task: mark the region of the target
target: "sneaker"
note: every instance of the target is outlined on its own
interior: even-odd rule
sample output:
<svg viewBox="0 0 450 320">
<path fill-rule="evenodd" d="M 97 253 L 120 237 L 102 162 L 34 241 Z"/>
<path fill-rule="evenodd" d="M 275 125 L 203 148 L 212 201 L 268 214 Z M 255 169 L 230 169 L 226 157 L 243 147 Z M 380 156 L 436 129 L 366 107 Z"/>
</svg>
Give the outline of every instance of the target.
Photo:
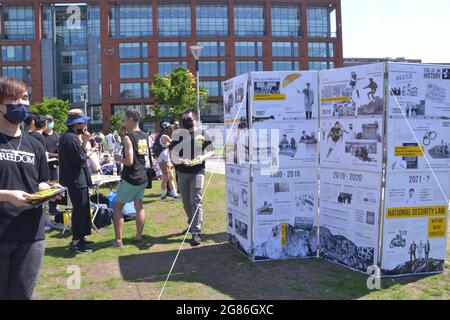
<svg viewBox="0 0 450 320">
<path fill-rule="evenodd" d="M 80 243 L 85 246 L 87 247 L 91 247 L 95 245 L 95 242 L 89 241 L 84 238 L 80 240 Z"/>
<path fill-rule="evenodd" d="M 73 244 L 71 245 L 70 250 L 78 254 L 84 254 L 91 253 L 94 251 L 90 248 L 89 248 L 81 243 L 80 241 L 78 244 L 74 245 Z"/>
<path fill-rule="evenodd" d="M 191 245 L 193 246 L 197 246 L 201 244 L 202 240 L 199 234 L 197 233 L 195 234 L 193 234 L 192 237 Z"/>
<path fill-rule="evenodd" d="M 50 226 L 45 226 L 44 229 L 45 232 L 48 232 L 52 230 L 52 227 Z"/>
<path fill-rule="evenodd" d="M 169 194 L 168 196 L 176 200 L 178 200 L 182 198 L 178 195 Z"/>
<path fill-rule="evenodd" d="M 163 201 L 167 200 L 167 196 L 162 196 L 160 197 L 161 201 Z"/>
</svg>

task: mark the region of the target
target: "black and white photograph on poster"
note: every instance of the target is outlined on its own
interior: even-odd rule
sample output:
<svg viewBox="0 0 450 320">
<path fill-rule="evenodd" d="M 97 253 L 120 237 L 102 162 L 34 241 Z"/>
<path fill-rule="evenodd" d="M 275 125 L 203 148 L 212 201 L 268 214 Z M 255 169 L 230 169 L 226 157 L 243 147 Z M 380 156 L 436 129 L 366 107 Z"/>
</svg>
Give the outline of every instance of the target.
<svg viewBox="0 0 450 320">
<path fill-rule="evenodd" d="M 443 237 L 430 234 L 430 225 L 437 221 L 437 225 L 448 222 L 445 217 L 439 218 L 422 217 L 424 218 L 412 217 L 414 218 L 385 219 L 385 223 L 383 241 L 383 256 L 381 266 L 383 276 L 392 276 L 414 274 L 421 274 L 441 272 L 444 270 L 446 251 L 446 236 L 445 227 L 442 233 Z"/>
<path fill-rule="evenodd" d="M 413 118 L 421 118 L 428 117 L 450 119 L 450 84 L 446 77 L 445 71 L 448 67 L 433 65 L 435 66 L 427 65 L 389 64 L 389 84 L 390 88 L 389 109 L 389 116 L 393 116 Z"/>
<path fill-rule="evenodd" d="M 224 117 L 225 122 L 230 121 L 232 122 L 235 118 L 239 119 L 247 115 L 247 107 L 246 98 L 247 94 L 248 74 L 244 74 L 239 76 L 223 82 L 222 87 L 223 91 L 223 95 Z"/>
<path fill-rule="evenodd" d="M 247 240 L 248 240 L 248 225 L 245 223 L 237 219 L 235 219 L 235 226 L 236 234 Z"/>
<path fill-rule="evenodd" d="M 312 228 L 317 224 L 317 172 L 307 168 L 302 169 L 283 169 L 275 172 L 271 175 L 262 175 L 260 170 L 255 170 L 254 187 L 254 233 L 255 259 L 259 260 L 272 259 L 284 259 L 310 256 L 314 250 L 310 250 L 314 236 L 317 237 L 316 228 Z M 294 247 L 297 241 L 298 246 Z"/>
<path fill-rule="evenodd" d="M 422 172 L 412 172 L 392 173 L 386 176 L 386 186 L 385 199 L 387 207 L 415 207 L 439 205 L 447 205 L 450 192 L 449 184 L 450 182 L 450 173 L 447 171 L 428 172 L 424 171 Z"/>
<path fill-rule="evenodd" d="M 253 101 L 253 122 L 282 121 L 293 121 L 318 119 L 318 103 L 317 98 L 318 90 L 317 86 L 318 80 L 318 73 L 314 71 L 308 71 L 306 72 L 251 72 L 251 79 L 252 83 L 251 94 Z"/>
<path fill-rule="evenodd" d="M 420 170 L 425 171 L 431 169 L 450 169 L 450 120 L 432 119 L 418 119 L 414 121 L 400 118 L 398 119 L 390 119 L 387 126 L 388 134 L 388 170 L 397 172 Z"/>
<path fill-rule="evenodd" d="M 328 120 L 322 120 L 322 129 L 323 139 L 320 145 L 321 151 L 321 161 L 323 166 L 347 169 L 381 170 L 382 160 L 382 138 L 381 134 L 383 129 L 381 120 L 363 119 L 341 119 L 335 122 L 331 122 Z"/>
<path fill-rule="evenodd" d="M 330 260 L 364 272 L 377 261 L 377 255 L 379 223 L 381 173 L 359 172 L 345 170 L 320 168 L 321 179 L 320 216 L 320 253 L 322 257 Z"/>
<path fill-rule="evenodd" d="M 322 120 L 324 117 L 333 118 L 365 116 L 382 116 L 384 108 L 384 92 L 383 88 L 384 78 L 384 64 L 369 65 L 329 70 L 324 70 L 320 72 L 320 101 L 321 99 L 320 113 Z"/>
<path fill-rule="evenodd" d="M 246 117 L 242 117 L 233 123 L 229 122 L 224 122 L 225 132 L 226 144 L 225 155 L 225 160 L 227 164 L 231 164 L 244 165 L 248 164 L 249 160 L 249 142 L 248 125 Z"/>
<path fill-rule="evenodd" d="M 276 163 L 277 167 L 286 168 L 304 166 L 317 166 L 318 160 L 318 130 L 316 122 L 306 121 L 299 121 L 297 122 L 275 122 L 263 124 L 261 123 L 254 124 L 255 133 L 254 136 L 254 144 L 255 148 L 254 153 L 259 162 L 255 165 L 267 167 Z"/>
</svg>

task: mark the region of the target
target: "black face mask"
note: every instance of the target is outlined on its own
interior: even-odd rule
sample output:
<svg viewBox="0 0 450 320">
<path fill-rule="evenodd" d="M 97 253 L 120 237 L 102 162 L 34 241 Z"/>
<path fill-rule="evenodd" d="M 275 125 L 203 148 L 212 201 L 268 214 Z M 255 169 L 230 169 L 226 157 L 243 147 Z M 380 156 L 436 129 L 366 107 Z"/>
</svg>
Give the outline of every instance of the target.
<svg viewBox="0 0 450 320">
<path fill-rule="evenodd" d="M 76 134 L 79 135 L 83 134 L 86 130 L 82 128 L 80 128 L 76 130 Z"/>
<path fill-rule="evenodd" d="M 188 130 L 194 127 L 194 123 L 193 119 L 189 119 L 191 118 L 187 119 L 182 119 L 182 124 L 184 128 Z"/>
</svg>

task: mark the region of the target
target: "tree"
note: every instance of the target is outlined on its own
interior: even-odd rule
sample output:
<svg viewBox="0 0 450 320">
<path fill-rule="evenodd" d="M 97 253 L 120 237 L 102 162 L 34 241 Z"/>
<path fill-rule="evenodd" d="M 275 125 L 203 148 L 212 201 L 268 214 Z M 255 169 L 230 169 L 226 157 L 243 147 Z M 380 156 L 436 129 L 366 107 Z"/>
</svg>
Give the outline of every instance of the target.
<svg viewBox="0 0 450 320">
<path fill-rule="evenodd" d="M 165 118 L 175 119 L 179 119 L 184 111 L 191 109 L 195 109 L 197 96 L 195 87 L 196 83 L 196 80 L 193 74 L 188 70 L 179 66 L 171 72 L 170 76 L 167 77 L 163 77 L 157 74 L 153 77 L 153 81 L 150 90 L 151 94 L 155 99 L 156 105 L 152 108 L 155 114 L 155 118 L 160 121 Z M 200 90 L 200 100 L 202 108 L 206 106 L 207 98 L 207 91 L 201 87 Z"/>
<path fill-rule="evenodd" d="M 115 132 L 119 132 L 120 129 L 123 125 L 123 121 L 125 113 L 121 111 L 120 111 L 111 116 L 110 120 L 109 131 L 109 132 L 113 133 Z"/>
<path fill-rule="evenodd" d="M 53 116 L 55 124 L 54 130 L 58 132 L 64 132 L 67 130 L 67 126 L 64 124 L 67 120 L 67 115 L 69 108 L 69 101 L 60 100 L 56 98 L 51 98 L 51 99 L 44 97 L 43 101 L 30 106 L 30 111 L 38 115 L 49 115 Z"/>
</svg>

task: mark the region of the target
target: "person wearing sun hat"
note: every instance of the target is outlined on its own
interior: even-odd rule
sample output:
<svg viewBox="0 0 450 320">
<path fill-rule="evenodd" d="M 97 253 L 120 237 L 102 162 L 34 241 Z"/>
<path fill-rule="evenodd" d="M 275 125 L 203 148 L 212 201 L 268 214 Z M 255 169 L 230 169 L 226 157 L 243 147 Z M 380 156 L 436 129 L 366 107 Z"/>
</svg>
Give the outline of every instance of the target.
<svg viewBox="0 0 450 320">
<path fill-rule="evenodd" d="M 67 188 L 73 208 L 72 219 L 72 232 L 73 236 L 70 250 L 76 253 L 91 253 L 94 243 L 86 240 L 86 236 L 91 235 L 91 221 L 90 212 L 89 189 L 92 185 L 91 175 L 87 163 L 89 157 L 88 144 L 90 138 L 90 134 L 87 130 L 87 124 L 91 118 L 84 115 L 81 109 L 73 109 L 68 112 L 68 119 L 65 123 L 68 127 L 67 132 L 60 137 L 59 147 L 60 177 L 60 183 Z"/>
</svg>

